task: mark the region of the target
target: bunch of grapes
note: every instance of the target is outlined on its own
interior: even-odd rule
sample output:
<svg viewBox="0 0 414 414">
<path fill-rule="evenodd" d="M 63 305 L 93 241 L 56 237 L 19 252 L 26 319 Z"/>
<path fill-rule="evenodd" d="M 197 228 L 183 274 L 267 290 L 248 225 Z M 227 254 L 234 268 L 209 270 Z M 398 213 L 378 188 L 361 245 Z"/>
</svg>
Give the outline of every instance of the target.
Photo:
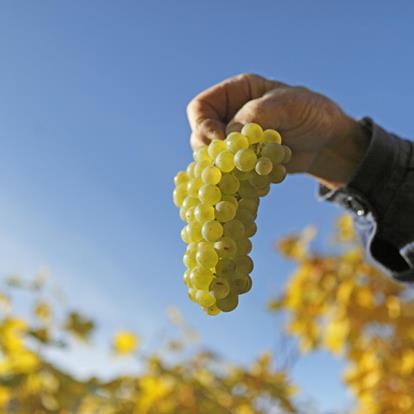
<svg viewBox="0 0 414 414">
<path fill-rule="evenodd" d="M 187 223 L 181 233 L 182 240 L 188 245 L 183 260 L 186 267 L 184 278 L 190 299 L 198 304 L 210 315 L 217 315 L 220 311 L 229 312 L 238 306 L 238 296 L 249 291 L 252 286 L 251 273 L 253 269 L 253 262 L 249 254 L 252 249 L 251 237 L 255 234 L 257 229 L 255 221 L 260 199 L 269 193 L 271 184 L 282 182 L 287 174 L 284 165 L 291 159 L 291 150 L 281 142 L 281 136 L 276 130 L 268 129 L 264 131 L 259 124 L 247 123 L 240 132 L 232 132 L 223 140 L 214 140 L 207 146 L 203 146 L 194 151 L 194 161 L 189 164 L 186 171 L 179 171 L 175 178 L 174 202 L 180 209 L 180 217 Z"/>
</svg>

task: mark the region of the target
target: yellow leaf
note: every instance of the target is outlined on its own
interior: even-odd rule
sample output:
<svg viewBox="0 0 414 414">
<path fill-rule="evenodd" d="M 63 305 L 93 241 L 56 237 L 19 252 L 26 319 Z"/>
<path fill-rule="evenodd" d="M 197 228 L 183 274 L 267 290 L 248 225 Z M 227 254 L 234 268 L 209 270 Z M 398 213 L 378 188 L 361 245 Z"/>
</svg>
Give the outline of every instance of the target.
<svg viewBox="0 0 414 414">
<path fill-rule="evenodd" d="M 126 355 L 124 354 L 129 354 L 135 351 L 137 347 L 138 343 L 138 338 L 134 333 L 127 331 L 120 331 L 115 335 L 114 342 L 114 349 L 116 353 Z"/>
<path fill-rule="evenodd" d="M 340 320 L 335 320 L 328 322 L 325 333 L 324 340 L 324 345 L 334 353 L 339 354 L 343 349 L 343 347 L 349 332 L 349 321 L 345 319 L 338 319 Z"/>
<path fill-rule="evenodd" d="M 412 373 L 414 369 L 414 350 L 410 349 L 408 349 L 402 353 L 400 369 L 401 375 L 406 376 L 410 376 Z"/>
<path fill-rule="evenodd" d="M 386 300 L 386 305 L 389 317 L 392 319 L 395 319 L 399 317 L 401 312 L 401 305 L 400 300 L 398 297 L 394 296 L 389 296 Z"/>
</svg>

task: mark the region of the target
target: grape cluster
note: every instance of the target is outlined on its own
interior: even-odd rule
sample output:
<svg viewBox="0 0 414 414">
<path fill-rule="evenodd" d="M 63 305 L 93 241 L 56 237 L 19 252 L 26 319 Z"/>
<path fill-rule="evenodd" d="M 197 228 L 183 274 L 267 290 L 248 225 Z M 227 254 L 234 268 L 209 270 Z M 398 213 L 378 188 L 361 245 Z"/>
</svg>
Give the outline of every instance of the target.
<svg viewBox="0 0 414 414">
<path fill-rule="evenodd" d="M 291 150 L 281 143 L 281 136 L 276 130 L 268 129 L 264 131 L 259 124 L 247 123 L 240 132 L 232 132 L 223 140 L 214 140 L 194 151 L 194 161 L 189 164 L 186 171 L 179 171 L 175 177 L 174 203 L 180 208 L 180 217 L 187 223 L 181 233 L 182 240 L 188 245 L 183 260 L 187 269 L 184 275 L 184 282 L 188 288 L 188 293 L 191 300 L 197 303 L 210 315 L 217 315 L 220 311 L 229 312 L 238 306 L 238 296 L 249 291 L 252 286 L 251 273 L 253 269 L 253 262 L 249 254 L 252 249 L 251 237 L 255 234 L 257 229 L 255 221 L 260 199 L 269 193 L 271 183 L 281 183 L 287 174 L 284 165 L 291 159 Z"/>
</svg>

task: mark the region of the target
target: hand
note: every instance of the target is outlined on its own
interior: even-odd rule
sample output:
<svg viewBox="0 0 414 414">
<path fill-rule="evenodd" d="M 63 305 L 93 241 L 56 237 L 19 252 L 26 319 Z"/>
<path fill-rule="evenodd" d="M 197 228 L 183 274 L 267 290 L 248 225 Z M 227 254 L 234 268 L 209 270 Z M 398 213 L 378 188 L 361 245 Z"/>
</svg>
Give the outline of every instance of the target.
<svg viewBox="0 0 414 414">
<path fill-rule="evenodd" d="M 269 80 L 257 75 L 243 74 L 224 81 L 202 92 L 191 101 L 187 109 L 190 125 L 192 129 L 191 142 L 193 148 L 208 143 L 214 138 L 223 139 L 227 133 L 241 129 L 242 125 L 248 122 L 256 122 L 264 128 L 272 128 L 280 131 L 284 143 L 292 149 L 293 156 L 287 167 L 288 173 L 309 173 L 330 188 L 336 188 L 349 182 L 365 152 L 369 139 L 356 121 L 347 115 L 332 101 L 326 97 L 303 87 L 292 86 L 276 81 Z"/>
</svg>

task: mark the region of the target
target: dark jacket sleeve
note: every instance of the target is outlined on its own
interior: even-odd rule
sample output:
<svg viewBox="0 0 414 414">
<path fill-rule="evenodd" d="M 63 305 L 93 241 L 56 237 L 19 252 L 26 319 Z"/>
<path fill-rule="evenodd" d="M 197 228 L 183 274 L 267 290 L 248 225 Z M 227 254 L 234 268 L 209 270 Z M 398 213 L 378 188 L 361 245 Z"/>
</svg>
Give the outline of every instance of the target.
<svg viewBox="0 0 414 414">
<path fill-rule="evenodd" d="M 319 186 L 319 199 L 333 202 L 343 207 L 353 215 L 354 222 L 366 251 L 367 260 L 373 264 L 385 273 L 401 281 L 414 281 L 414 143 L 386 131 L 374 123 L 368 118 L 364 118 L 361 123 L 370 135 L 370 141 L 366 153 L 349 184 L 333 192 L 323 185 Z"/>
</svg>

